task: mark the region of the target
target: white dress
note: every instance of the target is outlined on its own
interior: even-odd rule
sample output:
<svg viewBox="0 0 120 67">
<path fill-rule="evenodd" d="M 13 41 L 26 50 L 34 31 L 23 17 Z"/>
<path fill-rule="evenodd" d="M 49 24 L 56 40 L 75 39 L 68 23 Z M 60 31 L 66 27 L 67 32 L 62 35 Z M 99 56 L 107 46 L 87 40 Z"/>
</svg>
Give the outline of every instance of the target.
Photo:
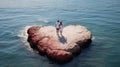
<svg viewBox="0 0 120 67">
<path fill-rule="evenodd" d="M 61 31 L 63 30 L 63 26 L 61 24 L 59 27 L 60 32 Z"/>
</svg>

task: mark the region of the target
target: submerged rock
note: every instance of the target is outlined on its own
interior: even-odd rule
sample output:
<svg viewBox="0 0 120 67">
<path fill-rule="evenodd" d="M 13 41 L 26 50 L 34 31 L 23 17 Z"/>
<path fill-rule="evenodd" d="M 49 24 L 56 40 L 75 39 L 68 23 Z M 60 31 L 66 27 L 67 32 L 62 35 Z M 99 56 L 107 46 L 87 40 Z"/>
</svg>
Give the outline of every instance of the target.
<svg viewBox="0 0 120 67">
<path fill-rule="evenodd" d="M 51 26 L 33 26 L 29 28 L 27 32 L 28 34 L 28 42 L 29 42 L 31 47 L 36 50 L 43 54 L 44 54 L 49 58 L 55 61 L 60 62 L 66 62 L 72 59 L 72 58 L 80 53 L 81 49 L 87 46 L 88 46 L 91 41 L 92 36 L 90 31 L 88 31 L 88 29 L 86 27 L 78 25 L 68 25 L 70 26 L 66 26 L 63 30 L 63 34 L 61 36 L 60 34 L 58 35 L 57 36 L 55 27 Z"/>
</svg>

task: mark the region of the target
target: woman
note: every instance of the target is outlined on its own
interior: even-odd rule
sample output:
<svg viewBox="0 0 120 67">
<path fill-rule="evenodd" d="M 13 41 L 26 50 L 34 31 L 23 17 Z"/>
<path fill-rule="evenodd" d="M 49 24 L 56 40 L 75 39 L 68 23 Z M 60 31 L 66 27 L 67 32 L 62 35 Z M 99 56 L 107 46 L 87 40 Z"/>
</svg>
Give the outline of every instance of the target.
<svg viewBox="0 0 120 67">
<path fill-rule="evenodd" d="M 59 27 L 60 34 L 62 35 L 63 26 L 62 22 L 60 22 Z"/>
</svg>

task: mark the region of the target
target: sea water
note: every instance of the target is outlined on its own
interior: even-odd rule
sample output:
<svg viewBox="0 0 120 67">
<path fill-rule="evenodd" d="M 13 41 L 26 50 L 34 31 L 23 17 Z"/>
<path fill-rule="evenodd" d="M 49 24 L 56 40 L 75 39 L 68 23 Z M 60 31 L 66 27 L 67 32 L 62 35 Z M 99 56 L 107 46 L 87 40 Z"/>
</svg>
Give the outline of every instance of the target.
<svg viewBox="0 0 120 67">
<path fill-rule="evenodd" d="M 120 67 L 120 0 L 0 0 L 0 67 Z M 28 36 L 26 32 L 29 27 L 33 25 L 43 25 L 47 26 L 51 25 L 54 26 L 54 25 L 57 20 L 59 20 L 63 22 L 64 26 L 66 26 L 72 24 L 76 24 L 86 26 L 92 33 L 92 42 L 89 47 L 83 50 L 80 55 L 79 55 L 72 60 L 68 63 L 64 64 L 58 64 L 49 60 L 46 56 L 42 56 L 40 55 L 36 52 L 31 49 L 28 42 L 27 41 L 27 36 Z"/>
</svg>

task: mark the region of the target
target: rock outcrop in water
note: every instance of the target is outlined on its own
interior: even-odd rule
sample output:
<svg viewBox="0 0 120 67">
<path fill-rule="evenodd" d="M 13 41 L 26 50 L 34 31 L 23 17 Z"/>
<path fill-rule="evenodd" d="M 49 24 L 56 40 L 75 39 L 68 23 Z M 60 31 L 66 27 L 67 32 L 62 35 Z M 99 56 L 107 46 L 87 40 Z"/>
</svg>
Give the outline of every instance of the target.
<svg viewBox="0 0 120 67">
<path fill-rule="evenodd" d="M 66 26 L 63 30 L 63 35 L 58 35 L 57 36 L 55 27 L 51 26 L 33 26 L 29 28 L 27 32 L 28 34 L 28 42 L 29 42 L 31 47 L 36 50 L 40 52 L 39 53 L 45 54 L 47 57 L 55 61 L 60 62 L 66 62 L 72 59 L 72 58 L 80 53 L 81 49 L 87 46 L 88 46 L 91 41 L 91 32 L 87 30 L 88 29 L 84 27 L 79 25 L 68 25 L 70 26 Z"/>
</svg>

